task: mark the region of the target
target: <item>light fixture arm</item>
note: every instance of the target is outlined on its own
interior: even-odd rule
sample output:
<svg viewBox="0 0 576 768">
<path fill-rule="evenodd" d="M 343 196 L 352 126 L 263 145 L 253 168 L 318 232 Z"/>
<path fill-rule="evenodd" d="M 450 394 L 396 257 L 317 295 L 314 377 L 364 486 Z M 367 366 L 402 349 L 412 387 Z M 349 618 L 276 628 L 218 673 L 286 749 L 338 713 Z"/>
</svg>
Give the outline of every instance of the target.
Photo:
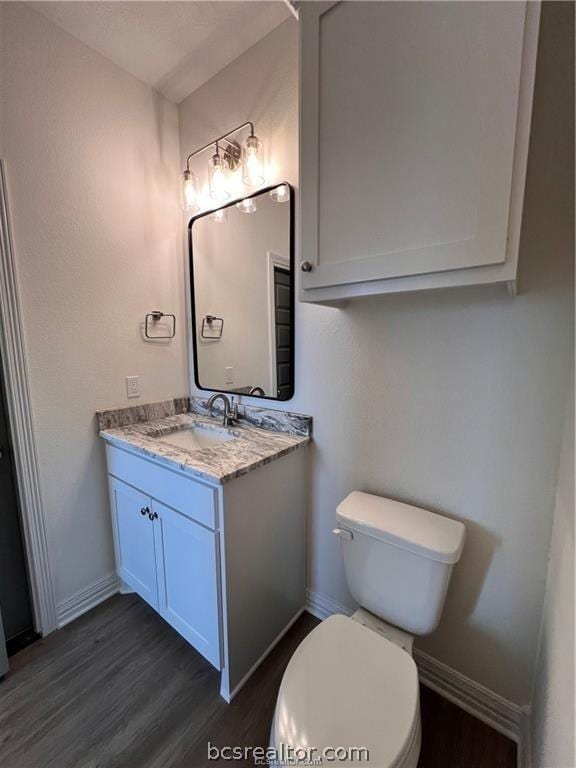
<svg viewBox="0 0 576 768">
<path fill-rule="evenodd" d="M 250 127 L 250 136 L 254 136 L 254 125 L 250 120 L 229 131 L 216 139 L 211 141 L 202 147 L 189 154 L 186 161 L 186 170 L 190 171 L 190 160 L 215 145 L 218 146 L 220 141 L 227 141 L 229 145 L 233 143 L 228 141 L 228 137 L 247 127 Z"/>
</svg>

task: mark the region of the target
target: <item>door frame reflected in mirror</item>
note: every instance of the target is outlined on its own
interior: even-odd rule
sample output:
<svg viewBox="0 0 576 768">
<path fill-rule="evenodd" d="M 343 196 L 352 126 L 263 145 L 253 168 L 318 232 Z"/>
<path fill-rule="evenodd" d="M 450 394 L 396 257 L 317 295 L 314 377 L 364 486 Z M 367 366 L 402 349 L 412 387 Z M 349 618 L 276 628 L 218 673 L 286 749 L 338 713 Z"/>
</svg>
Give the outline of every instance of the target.
<svg viewBox="0 0 576 768">
<path fill-rule="evenodd" d="M 259 189 L 249 194 L 235 199 L 222 205 L 195 215 L 188 221 L 188 265 L 190 294 L 188 304 L 190 315 L 188 328 L 191 328 L 191 350 L 192 354 L 194 383 L 197 389 L 201 391 L 212 392 L 216 391 L 239 396 L 252 398 L 257 401 L 266 400 L 282 403 L 287 402 L 293 398 L 295 390 L 295 300 L 296 296 L 295 283 L 295 213 L 294 190 L 291 184 L 285 181 L 279 182 Z M 288 396 L 281 399 L 277 397 L 251 395 L 232 389 L 214 389 L 201 385 L 199 379 L 198 352 L 198 326 L 196 318 L 195 285 L 194 281 L 193 226 L 198 220 L 212 215 L 216 211 L 231 208 L 241 201 L 250 199 L 271 192 L 284 184 L 290 192 L 289 200 L 277 204 L 288 206 L 289 216 L 289 242 L 288 255 L 290 278 L 290 352 L 291 386 Z M 268 297 L 266 297 L 266 309 L 268 312 Z"/>
</svg>

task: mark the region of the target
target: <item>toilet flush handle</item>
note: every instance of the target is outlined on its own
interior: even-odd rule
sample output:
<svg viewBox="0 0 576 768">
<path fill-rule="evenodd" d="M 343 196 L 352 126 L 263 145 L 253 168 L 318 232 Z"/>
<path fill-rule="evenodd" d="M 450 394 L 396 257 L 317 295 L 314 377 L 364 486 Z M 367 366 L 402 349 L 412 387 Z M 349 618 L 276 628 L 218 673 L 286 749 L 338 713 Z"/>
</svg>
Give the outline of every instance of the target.
<svg viewBox="0 0 576 768">
<path fill-rule="evenodd" d="M 332 533 L 336 535 L 345 540 L 350 541 L 354 539 L 352 531 L 336 527 L 338 528 L 333 529 Z"/>
</svg>

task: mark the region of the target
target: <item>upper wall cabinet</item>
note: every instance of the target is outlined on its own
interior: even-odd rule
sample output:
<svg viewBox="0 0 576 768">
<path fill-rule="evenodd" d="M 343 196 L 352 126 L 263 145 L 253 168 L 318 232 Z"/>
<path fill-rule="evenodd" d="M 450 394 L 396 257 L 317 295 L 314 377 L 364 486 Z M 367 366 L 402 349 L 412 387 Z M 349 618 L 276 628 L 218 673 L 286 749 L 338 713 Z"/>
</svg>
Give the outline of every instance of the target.
<svg viewBox="0 0 576 768">
<path fill-rule="evenodd" d="M 300 4 L 300 240 L 299 245 L 300 297 L 302 301 L 334 302 L 355 296 L 479 283 L 504 283 L 515 286 L 538 34 L 539 4 L 518 2 L 316 2 Z"/>
</svg>

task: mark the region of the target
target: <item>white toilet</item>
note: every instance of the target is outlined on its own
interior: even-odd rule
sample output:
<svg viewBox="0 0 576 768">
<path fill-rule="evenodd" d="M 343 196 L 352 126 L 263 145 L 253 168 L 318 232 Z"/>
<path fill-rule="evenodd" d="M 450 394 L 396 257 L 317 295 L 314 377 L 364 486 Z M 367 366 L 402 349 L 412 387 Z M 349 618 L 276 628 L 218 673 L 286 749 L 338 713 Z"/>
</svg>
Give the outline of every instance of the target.
<svg viewBox="0 0 576 768">
<path fill-rule="evenodd" d="M 416 768 L 421 738 L 417 668 L 412 657 L 413 636 L 432 632 L 439 622 L 453 566 L 459 559 L 464 541 L 465 529 L 463 524 L 434 513 L 395 501 L 360 492 L 352 492 L 337 508 L 338 527 L 334 532 L 340 536 L 348 585 L 352 594 L 361 607 L 351 618 L 337 614 L 325 620 L 304 639 L 289 662 L 280 687 L 271 733 L 271 744 L 281 759 L 321 757 L 323 750 L 328 749 L 324 763 L 371 766 L 375 768 Z M 331 750 L 351 748 L 367 748 L 368 760 L 365 752 L 340 753 Z"/>
</svg>

